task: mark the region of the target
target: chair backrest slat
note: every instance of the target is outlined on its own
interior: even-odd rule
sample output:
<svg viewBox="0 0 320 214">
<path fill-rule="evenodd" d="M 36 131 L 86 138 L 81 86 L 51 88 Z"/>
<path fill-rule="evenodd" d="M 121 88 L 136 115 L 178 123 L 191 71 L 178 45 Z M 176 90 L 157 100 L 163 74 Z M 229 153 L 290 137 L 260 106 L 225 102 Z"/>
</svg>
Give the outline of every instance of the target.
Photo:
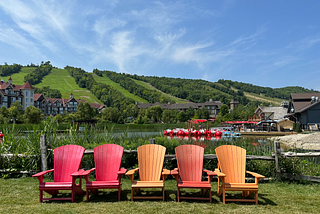
<svg viewBox="0 0 320 214">
<path fill-rule="evenodd" d="M 71 174 L 78 171 L 80 166 L 83 155 L 85 150 L 83 147 L 76 145 L 65 145 L 54 149 L 54 181 L 57 182 L 72 182 L 72 178 Z"/>
<path fill-rule="evenodd" d="M 182 181 L 202 181 L 203 160 L 204 154 L 204 150 L 205 149 L 200 146 L 196 145 L 183 145 L 176 147 L 175 150 L 180 177 Z"/>
<path fill-rule="evenodd" d="M 246 158 L 246 150 L 240 147 L 231 145 L 223 145 L 215 149 L 219 164 L 220 169 L 222 173 L 226 174 L 225 181 L 225 182 L 230 183 L 245 183 Z"/>
<path fill-rule="evenodd" d="M 119 170 L 121 166 L 121 162 L 123 154 L 124 148 L 121 146 L 114 144 L 104 144 L 94 148 L 94 152 L 96 179 L 98 181 L 114 181 L 118 179 L 118 175 L 117 173 Z"/>
<path fill-rule="evenodd" d="M 148 145 L 144 145 L 137 148 L 138 155 L 139 173 L 139 180 L 142 181 L 160 181 L 161 173 L 162 172 L 164 159 L 166 148 L 160 145 L 154 144 L 146 144 Z"/>
</svg>

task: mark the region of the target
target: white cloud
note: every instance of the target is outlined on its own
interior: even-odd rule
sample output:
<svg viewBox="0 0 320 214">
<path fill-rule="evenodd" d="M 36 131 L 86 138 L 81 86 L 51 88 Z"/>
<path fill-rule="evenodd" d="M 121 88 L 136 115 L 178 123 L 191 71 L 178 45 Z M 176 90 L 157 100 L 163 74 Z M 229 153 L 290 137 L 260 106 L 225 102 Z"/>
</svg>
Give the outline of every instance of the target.
<svg viewBox="0 0 320 214">
<path fill-rule="evenodd" d="M 93 26 L 93 30 L 101 37 L 102 37 L 108 32 L 115 29 L 116 28 L 122 27 L 126 25 L 126 21 L 119 19 L 109 19 L 104 18 L 96 20 Z"/>
</svg>

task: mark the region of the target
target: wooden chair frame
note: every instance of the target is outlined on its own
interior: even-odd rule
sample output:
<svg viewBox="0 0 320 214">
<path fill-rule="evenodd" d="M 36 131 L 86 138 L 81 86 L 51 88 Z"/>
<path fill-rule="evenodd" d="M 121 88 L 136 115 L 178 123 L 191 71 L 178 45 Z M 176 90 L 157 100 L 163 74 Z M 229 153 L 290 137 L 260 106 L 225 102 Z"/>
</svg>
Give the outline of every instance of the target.
<svg viewBox="0 0 320 214">
<path fill-rule="evenodd" d="M 203 170 L 203 164 L 204 150 L 201 146 L 195 145 L 182 145 L 175 148 L 176 155 L 178 168 L 171 170 L 171 176 L 172 174 L 177 182 L 177 201 L 180 202 L 180 199 L 203 200 L 208 200 L 212 203 L 211 186 L 211 181 L 213 177 L 217 174 L 209 170 Z M 187 188 L 201 189 L 202 197 L 209 191 L 209 198 L 201 197 L 188 197 L 180 196 L 180 189 Z M 202 176 L 203 172 L 207 173 L 208 177 L 208 181 L 202 181 Z M 180 173 L 180 179 L 178 178 Z"/>
<path fill-rule="evenodd" d="M 152 144 L 149 144 L 138 147 L 137 152 L 138 150 L 138 157 L 139 167 L 143 167 L 143 169 L 139 168 L 136 168 L 129 171 L 126 174 L 130 179 L 132 183 L 131 188 L 131 202 L 135 199 L 161 199 L 165 202 L 165 187 L 164 182 L 168 175 L 170 175 L 170 171 L 166 169 L 163 169 L 163 164 L 165 153 L 166 148 L 160 145 Z M 135 191 L 138 195 L 140 193 L 142 188 L 162 188 L 162 196 L 135 196 L 134 193 Z M 134 176 L 135 172 L 139 172 L 139 181 L 134 181 Z M 161 176 L 162 180 L 159 180 Z"/>
<path fill-rule="evenodd" d="M 222 196 L 224 205 L 226 201 L 252 202 L 258 205 L 258 183 L 260 179 L 265 177 L 265 176 L 252 172 L 245 170 L 246 155 L 245 149 L 236 146 L 230 145 L 223 145 L 219 150 L 219 146 L 216 150 L 217 157 L 219 162 L 218 167 L 214 172 L 218 175 L 218 190 L 217 192 L 218 196 Z M 241 178 L 234 178 L 235 175 L 229 175 L 227 180 L 227 175 L 222 171 L 221 163 L 224 161 L 228 163 L 223 163 L 231 167 L 237 163 L 232 163 L 232 160 L 226 160 L 227 156 L 235 155 L 242 156 L 239 158 L 242 158 L 241 162 L 244 162 L 244 166 L 242 166 L 244 171 L 239 173 L 242 174 Z M 242 191 L 242 197 L 248 197 L 254 193 L 256 198 L 252 199 L 225 199 L 225 191 Z M 250 174 L 255 177 L 255 183 L 245 183 L 245 173 Z M 220 153 L 221 148 L 225 150 Z"/>
<path fill-rule="evenodd" d="M 31 177 L 37 177 L 39 181 L 39 200 L 40 204 L 44 200 L 53 200 L 51 201 L 60 200 L 71 200 L 73 203 L 75 199 L 75 193 L 82 195 L 83 191 L 81 187 L 82 182 L 80 174 L 85 170 L 79 168 L 81 164 L 81 160 L 83 156 L 85 150 L 83 147 L 76 145 L 67 145 L 56 148 L 54 151 L 54 169 L 49 170 L 37 173 Z M 44 191 L 51 195 L 57 195 L 59 192 L 59 190 L 71 190 L 72 194 L 71 198 L 43 198 L 43 191 Z M 43 182 L 43 176 L 49 172 L 54 172 L 54 182 Z M 79 179 L 79 184 L 75 184 L 78 177 Z"/>
<path fill-rule="evenodd" d="M 126 169 L 121 168 L 121 162 L 124 148 L 118 145 L 114 144 L 104 144 L 94 148 L 94 152 L 95 164 L 96 168 L 93 168 L 82 173 L 81 176 L 84 176 L 86 183 L 86 198 L 89 202 L 89 191 L 96 195 L 98 194 L 98 189 L 118 189 L 118 201 L 120 201 L 121 191 L 121 187 L 122 185 L 121 180 L 122 176 L 126 173 Z M 96 181 L 89 181 L 89 174 L 96 171 Z"/>
</svg>

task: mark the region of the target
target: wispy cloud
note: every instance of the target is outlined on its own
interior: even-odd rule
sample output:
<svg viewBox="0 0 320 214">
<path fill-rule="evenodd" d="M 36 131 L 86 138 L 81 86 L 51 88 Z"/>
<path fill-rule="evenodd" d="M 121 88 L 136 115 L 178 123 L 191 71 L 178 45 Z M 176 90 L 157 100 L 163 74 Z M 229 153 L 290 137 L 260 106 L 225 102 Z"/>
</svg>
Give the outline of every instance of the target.
<svg viewBox="0 0 320 214">
<path fill-rule="evenodd" d="M 40 59 L 45 57 L 44 55 L 40 53 L 40 51 L 36 48 L 35 44 L 29 41 L 22 35 L 14 30 L 15 29 L 10 28 L 0 25 L 0 41 L 7 44 L 11 45 L 24 52 L 26 53 L 24 54 L 30 53 L 35 57 Z"/>
</svg>

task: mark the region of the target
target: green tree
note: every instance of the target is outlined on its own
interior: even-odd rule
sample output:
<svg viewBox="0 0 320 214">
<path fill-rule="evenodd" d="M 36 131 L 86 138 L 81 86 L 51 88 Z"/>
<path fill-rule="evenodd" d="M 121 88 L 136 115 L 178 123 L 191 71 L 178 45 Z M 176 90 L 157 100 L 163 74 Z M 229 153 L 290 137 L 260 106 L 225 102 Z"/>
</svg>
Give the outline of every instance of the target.
<svg viewBox="0 0 320 214">
<path fill-rule="evenodd" d="M 186 113 L 182 111 L 180 111 L 177 115 L 176 119 L 177 117 L 177 121 L 184 122 L 187 120 Z"/>
<path fill-rule="evenodd" d="M 24 115 L 24 119 L 25 123 L 31 123 L 36 124 L 40 123 L 41 119 L 41 110 L 33 106 L 30 106 L 26 108 Z"/>
<path fill-rule="evenodd" d="M 226 104 L 222 104 L 224 105 L 221 105 L 220 110 L 221 116 L 223 116 L 227 114 L 228 112 L 229 114 L 229 108 Z"/>
<path fill-rule="evenodd" d="M 119 110 L 116 108 L 108 107 L 110 108 L 106 108 L 102 110 L 101 115 L 102 119 L 109 121 L 112 121 L 113 123 L 117 123 L 119 122 L 119 118 L 121 118 L 121 114 Z"/>
<path fill-rule="evenodd" d="M 60 114 L 58 114 L 54 116 L 53 121 L 59 123 L 63 122 L 62 121 L 62 115 Z"/>
<path fill-rule="evenodd" d="M 162 112 L 163 112 L 162 108 L 158 105 L 157 106 L 153 106 L 147 109 L 147 110 L 146 114 L 148 118 L 153 119 L 154 122 L 158 122 L 161 118 Z"/>
<path fill-rule="evenodd" d="M 7 108 L 4 106 L 3 105 L 0 109 L 0 115 L 2 115 L 4 117 L 9 117 L 9 113 Z"/>
<path fill-rule="evenodd" d="M 96 110 L 87 102 L 84 103 L 80 102 L 77 109 L 76 115 L 78 119 L 83 120 L 89 120 L 95 117 L 96 115 Z"/>
<path fill-rule="evenodd" d="M 194 117 L 195 112 L 194 111 L 194 110 L 190 105 L 186 112 L 187 121 L 188 120 L 189 120 Z"/>
</svg>

